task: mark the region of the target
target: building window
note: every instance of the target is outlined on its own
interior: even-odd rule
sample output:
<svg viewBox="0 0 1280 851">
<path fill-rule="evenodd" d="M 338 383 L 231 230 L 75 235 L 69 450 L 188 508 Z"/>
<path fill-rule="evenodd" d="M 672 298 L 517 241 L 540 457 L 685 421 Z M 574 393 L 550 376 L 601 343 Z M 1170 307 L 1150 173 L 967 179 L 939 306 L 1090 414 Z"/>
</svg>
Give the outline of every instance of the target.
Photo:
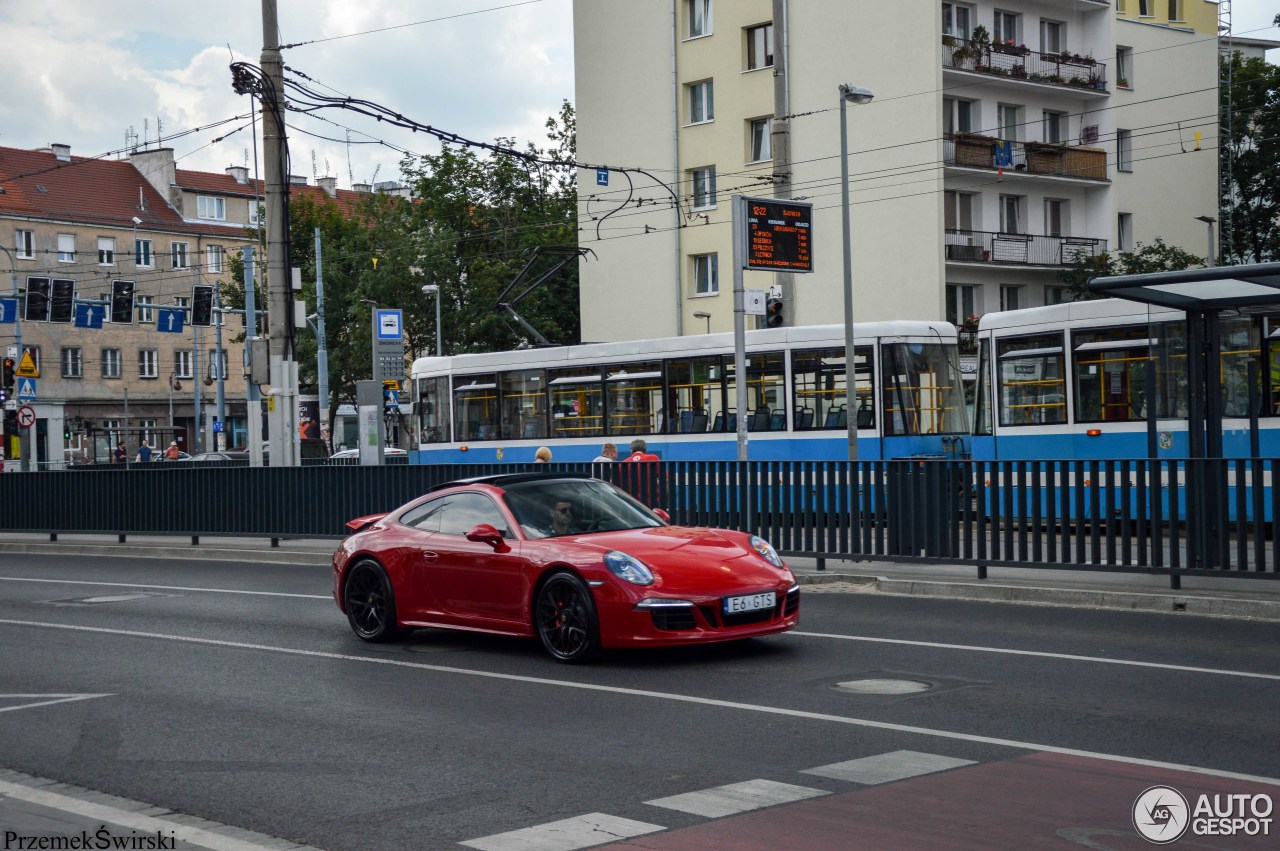
<svg viewBox="0 0 1280 851">
<path fill-rule="evenodd" d="M 764 118 L 749 121 L 749 162 L 767 161 L 772 159 L 771 146 L 771 118 Z"/>
<path fill-rule="evenodd" d="M 1045 305 L 1053 305 L 1067 303 L 1071 301 L 1070 292 L 1070 288 L 1063 286 L 1045 286 Z"/>
<path fill-rule="evenodd" d="M 142 419 L 140 422 L 142 429 L 140 439 L 146 440 L 154 449 L 158 449 L 156 430 L 159 422 L 155 419 Z M 153 452 L 153 459 L 155 455 Z"/>
<path fill-rule="evenodd" d="M 34 259 L 34 245 L 33 232 L 28 230 L 16 230 L 16 257 L 19 259 Z"/>
<path fill-rule="evenodd" d="M 219 350 L 213 349 L 209 351 L 209 367 L 208 374 L 210 378 L 226 380 L 227 376 L 227 353 L 225 349 L 219 353 Z"/>
<path fill-rule="evenodd" d="M 225 204 L 224 199 L 220 197 L 204 196 L 197 196 L 197 215 L 199 219 L 216 220 L 225 220 Z"/>
<path fill-rule="evenodd" d="M 999 104 L 997 110 L 997 117 L 999 137 L 1005 140 L 1014 141 L 1020 138 L 1020 121 L 1021 107 L 1015 105 Z"/>
<path fill-rule="evenodd" d="M 696 295 L 710 295 L 718 293 L 718 254 L 713 253 L 693 256 L 694 291 Z"/>
<path fill-rule="evenodd" d="M 139 323 L 151 323 L 155 321 L 155 317 L 153 309 L 154 297 L 150 296 L 137 296 L 136 301 L 136 306 L 139 310 L 138 319 Z"/>
<path fill-rule="evenodd" d="M 1020 43 L 1018 32 L 1018 23 L 1019 15 L 1011 12 L 995 11 L 994 16 L 993 37 L 996 41 Z"/>
<path fill-rule="evenodd" d="M 151 268 L 153 265 L 153 258 L 152 254 L 153 248 L 152 240 L 146 239 L 135 239 L 135 264 L 137 268 Z"/>
<path fill-rule="evenodd" d="M 1149 17 L 1153 16 L 1153 0 L 1138 0 L 1139 15 L 1145 17 Z"/>
<path fill-rule="evenodd" d="M 1009 195 L 1001 195 L 999 200 L 1000 220 L 1000 232 L 1008 234 L 1019 234 L 1023 232 L 1021 224 L 1021 196 Z"/>
<path fill-rule="evenodd" d="M 58 234 L 57 238 L 58 252 L 58 262 L 74 263 L 76 259 L 75 238 L 75 234 Z"/>
<path fill-rule="evenodd" d="M 1044 110 L 1042 116 L 1042 125 L 1043 141 L 1053 143 L 1061 143 L 1066 141 L 1066 136 L 1068 113 L 1048 110 Z"/>
<path fill-rule="evenodd" d="M 206 270 L 210 273 L 223 273 L 223 248 L 215 245 L 206 247 Z"/>
<path fill-rule="evenodd" d="M 139 351 L 139 377 L 146 379 L 154 379 L 158 377 L 158 352 L 154 349 L 143 349 Z"/>
<path fill-rule="evenodd" d="M 174 369 L 176 378 L 191 379 L 193 374 L 192 357 L 192 352 L 189 350 L 175 350 L 175 356 Z"/>
<path fill-rule="evenodd" d="M 1116 167 L 1119 172 L 1132 172 L 1132 138 L 1130 130 L 1116 130 Z"/>
<path fill-rule="evenodd" d="M 709 80 L 692 84 L 687 87 L 689 98 L 689 121 L 694 124 L 714 121 L 714 105 L 713 82 Z"/>
<path fill-rule="evenodd" d="M 61 374 L 63 378 L 81 378 L 83 365 L 82 352 L 81 348 L 77 347 L 67 347 L 61 349 L 61 363 L 62 369 Z"/>
<path fill-rule="evenodd" d="M 971 132 L 973 128 L 973 101 L 963 100 L 948 97 L 944 97 L 944 106 L 943 117 L 945 134 L 951 134 L 957 132 Z"/>
<path fill-rule="evenodd" d="M 716 207 L 716 175 L 715 166 L 693 169 L 690 173 L 692 186 L 693 209 L 707 209 Z"/>
<path fill-rule="evenodd" d="M 1040 26 L 1040 52 L 1058 54 L 1066 47 L 1065 25 L 1059 22 L 1047 20 L 1042 20 Z"/>
<path fill-rule="evenodd" d="M 976 195 L 972 193 L 959 192 L 947 189 L 944 193 L 944 226 L 947 231 L 973 231 L 973 208 Z"/>
<path fill-rule="evenodd" d="M 973 14 L 973 10 L 971 6 L 955 3 L 943 2 L 942 7 L 942 33 L 962 40 L 970 39 Z"/>
<path fill-rule="evenodd" d="M 947 320 L 953 324 L 959 326 L 970 316 L 979 315 L 980 306 L 977 302 L 977 287 L 972 285 L 964 285 L 948 284 L 946 288 L 946 302 Z"/>
<path fill-rule="evenodd" d="M 705 36 L 712 34 L 712 0 L 686 0 L 688 19 L 688 33 L 690 38 Z"/>
<path fill-rule="evenodd" d="M 1116 51 L 1116 60 L 1115 69 L 1117 86 L 1131 89 L 1134 80 L 1133 53 L 1133 47 L 1117 46 Z"/>
<path fill-rule="evenodd" d="M 1118 213 L 1117 220 L 1117 250 L 1124 252 L 1130 252 L 1133 248 L 1133 236 L 1132 213 Z"/>
<path fill-rule="evenodd" d="M 1168 9 L 1168 13 L 1169 21 L 1173 22 L 1175 21 L 1180 22 L 1184 20 L 1182 10 L 1182 4 L 1181 0 L 1169 0 Z"/>
<path fill-rule="evenodd" d="M 1044 203 L 1045 207 L 1045 235 L 1057 237 L 1064 236 L 1068 231 L 1068 202 L 1064 200 L 1047 198 Z"/>
<path fill-rule="evenodd" d="M 102 421 L 102 426 L 107 432 L 108 437 L 107 442 L 109 447 L 115 447 L 120 441 L 124 440 L 124 435 L 118 432 L 121 428 L 122 424 L 120 420 L 108 419 Z"/>
<path fill-rule="evenodd" d="M 746 32 L 747 54 L 747 70 L 752 70 L 774 66 L 774 58 L 773 25 L 771 23 L 748 28 Z"/>
<path fill-rule="evenodd" d="M 171 242 L 171 257 L 173 269 L 184 269 L 189 268 L 189 261 L 188 256 L 189 244 L 186 242 Z"/>
<path fill-rule="evenodd" d="M 117 379 L 121 377 L 121 353 L 119 349 L 109 348 L 101 350 L 101 371 L 103 379 Z"/>
<path fill-rule="evenodd" d="M 1020 292 L 1023 287 L 1014 285 L 1002 285 L 1000 288 L 1001 310 L 1015 310 L 1020 309 L 1021 305 Z"/>
<path fill-rule="evenodd" d="M 114 238 L 104 238 L 100 237 L 97 241 L 98 247 L 98 264 L 104 266 L 110 266 L 114 265 L 114 260 L 115 242 Z"/>
<path fill-rule="evenodd" d="M 263 206 L 254 199 L 249 201 L 248 207 L 249 209 L 248 221 L 250 226 L 258 226 L 261 222 L 262 217 L 264 214 Z"/>
</svg>

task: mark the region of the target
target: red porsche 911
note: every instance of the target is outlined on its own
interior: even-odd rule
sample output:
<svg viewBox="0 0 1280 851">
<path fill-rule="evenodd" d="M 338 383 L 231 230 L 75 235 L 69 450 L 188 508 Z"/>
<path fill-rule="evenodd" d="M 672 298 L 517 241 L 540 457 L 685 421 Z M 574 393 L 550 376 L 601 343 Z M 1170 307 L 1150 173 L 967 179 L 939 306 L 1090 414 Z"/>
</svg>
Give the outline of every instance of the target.
<svg viewBox="0 0 1280 851">
<path fill-rule="evenodd" d="M 603 648 L 658 646 L 737 640 L 783 632 L 798 625 L 800 586 L 768 541 L 743 532 L 667 525 L 665 513 L 648 509 L 624 491 L 602 480 L 569 474 L 507 474 L 448 483 L 391 512 L 350 520 L 351 533 L 333 556 L 333 596 L 358 637 L 371 642 L 391 640 L 403 630 L 425 628 L 459 629 L 537 638 L 556 660 L 572 663 L 589 661 Z"/>
</svg>

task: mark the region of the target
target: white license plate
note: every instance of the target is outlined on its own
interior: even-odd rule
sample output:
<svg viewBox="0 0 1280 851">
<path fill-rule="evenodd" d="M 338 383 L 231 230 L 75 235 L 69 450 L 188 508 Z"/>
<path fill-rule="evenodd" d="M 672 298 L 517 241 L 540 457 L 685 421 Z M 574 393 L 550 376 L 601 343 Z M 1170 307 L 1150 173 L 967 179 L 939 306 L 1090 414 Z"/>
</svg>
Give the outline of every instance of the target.
<svg viewBox="0 0 1280 851">
<path fill-rule="evenodd" d="M 776 592 L 768 592 L 757 594 L 723 598 L 723 614 L 733 614 L 772 608 L 776 605 Z"/>
</svg>

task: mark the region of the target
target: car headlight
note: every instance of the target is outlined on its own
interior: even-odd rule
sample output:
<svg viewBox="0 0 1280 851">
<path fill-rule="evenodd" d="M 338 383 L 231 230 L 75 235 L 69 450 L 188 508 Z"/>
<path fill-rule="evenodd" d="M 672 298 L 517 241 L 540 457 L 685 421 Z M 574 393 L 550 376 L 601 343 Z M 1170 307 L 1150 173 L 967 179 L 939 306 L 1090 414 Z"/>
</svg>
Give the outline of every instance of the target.
<svg viewBox="0 0 1280 851">
<path fill-rule="evenodd" d="M 651 585 L 654 581 L 653 573 L 643 562 L 628 554 L 618 551 L 608 551 L 604 557 L 604 563 L 609 570 L 619 578 L 629 583 L 644 586 Z"/>
<path fill-rule="evenodd" d="M 750 542 L 753 549 L 764 559 L 776 567 L 781 568 L 785 567 L 780 557 L 769 542 L 757 536 L 752 536 Z"/>
</svg>

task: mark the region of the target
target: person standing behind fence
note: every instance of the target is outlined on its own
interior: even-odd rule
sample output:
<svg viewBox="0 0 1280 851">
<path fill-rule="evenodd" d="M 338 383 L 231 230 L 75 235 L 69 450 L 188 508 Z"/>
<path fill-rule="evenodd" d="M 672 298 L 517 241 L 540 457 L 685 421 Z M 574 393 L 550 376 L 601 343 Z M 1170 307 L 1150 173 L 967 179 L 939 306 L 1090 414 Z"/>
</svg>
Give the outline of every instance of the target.
<svg viewBox="0 0 1280 851">
<path fill-rule="evenodd" d="M 125 463 L 127 460 L 127 453 L 124 441 L 120 441 L 113 453 L 114 461 L 118 463 Z"/>
<path fill-rule="evenodd" d="M 617 460 L 617 446 L 610 442 L 606 442 L 602 447 L 600 455 L 593 459 L 593 463 L 600 463 L 613 462 Z"/>
<path fill-rule="evenodd" d="M 164 453 L 165 460 L 178 460 L 180 456 L 180 451 L 176 441 L 172 441 Z"/>
<path fill-rule="evenodd" d="M 536 450 L 534 462 L 537 463 L 550 463 L 552 458 L 551 450 L 548 447 L 544 446 Z"/>
<path fill-rule="evenodd" d="M 646 441 L 637 437 L 630 444 L 631 455 L 625 460 L 629 462 L 660 461 L 659 456 L 648 452 Z"/>
<path fill-rule="evenodd" d="M 649 508 L 665 506 L 665 481 L 659 456 L 648 452 L 645 439 L 636 438 L 630 443 L 631 454 L 620 466 L 618 470 L 619 475 L 616 483 Z"/>
<path fill-rule="evenodd" d="M 141 442 L 135 461 L 142 463 L 147 463 L 151 461 L 152 451 L 147 440 L 143 439 Z"/>
</svg>

